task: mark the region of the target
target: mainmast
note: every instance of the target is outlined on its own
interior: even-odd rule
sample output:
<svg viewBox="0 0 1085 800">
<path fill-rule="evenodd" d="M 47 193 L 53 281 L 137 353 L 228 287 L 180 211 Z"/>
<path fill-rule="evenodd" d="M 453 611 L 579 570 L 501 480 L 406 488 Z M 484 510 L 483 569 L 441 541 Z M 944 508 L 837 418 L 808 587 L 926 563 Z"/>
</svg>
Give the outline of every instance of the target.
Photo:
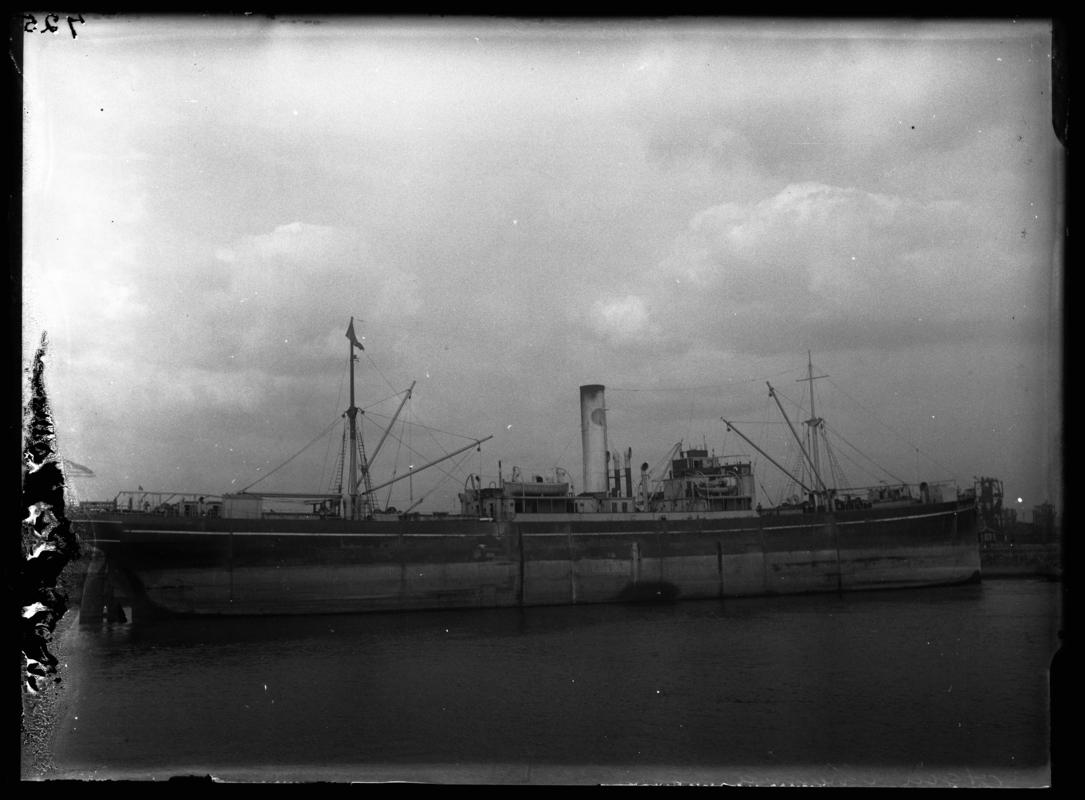
<svg viewBox="0 0 1085 800">
<path fill-rule="evenodd" d="M 776 403 L 788 427 L 796 441 L 802 455 L 806 460 L 813 474 L 813 479 L 820 487 L 821 494 L 826 494 L 826 488 L 814 464 L 801 439 L 797 434 L 776 392 L 769 382 L 765 382 L 769 390 L 769 395 Z M 815 492 L 815 503 L 817 496 Z"/>
<path fill-rule="evenodd" d="M 804 422 L 808 427 L 808 438 L 810 450 L 811 465 L 817 481 L 822 484 L 822 489 L 826 488 L 820 477 L 820 470 L 819 449 L 817 431 L 823 421 L 816 414 L 815 407 L 814 380 L 827 377 L 813 375 L 811 351 L 808 350 L 808 377 L 801 379 L 797 382 L 809 382 L 811 417 Z"/>
</svg>

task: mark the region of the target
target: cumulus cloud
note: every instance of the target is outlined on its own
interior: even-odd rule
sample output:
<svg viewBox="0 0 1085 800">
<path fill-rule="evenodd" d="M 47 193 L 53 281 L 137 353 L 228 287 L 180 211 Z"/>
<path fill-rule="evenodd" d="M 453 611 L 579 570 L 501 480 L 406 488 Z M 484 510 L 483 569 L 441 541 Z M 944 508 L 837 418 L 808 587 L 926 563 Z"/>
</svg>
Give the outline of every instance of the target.
<svg viewBox="0 0 1085 800">
<path fill-rule="evenodd" d="M 807 349 L 873 370 L 907 365 L 921 394 L 960 409 L 946 375 L 974 374 L 1003 408 L 1038 384 L 1039 353 L 1026 327 L 1054 317 L 1051 283 L 1035 277 L 1050 266 L 1055 229 L 1046 27 L 1030 24 L 964 25 L 948 36 L 937 26 L 757 26 L 709 24 L 529 27 L 466 23 L 467 27 L 300 26 L 264 21 L 168 26 L 148 48 L 139 21 L 101 18 L 94 29 L 112 32 L 61 50 L 27 40 L 26 318 L 47 327 L 55 342 L 57 409 L 94 452 L 71 454 L 103 477 L 137 462 L 205 465 L 209 443 L 189 447 L 196 429 L 249 453 L 276 453 L 284 437 L 319 427 L 346 362 L 345 325 L 352 315 L 365 341 L 363 389 L 419 378 L 418 397 L 459 431 L 464 419 L 496 421 L 517 452 L 547 451 L 559 426 L 578 422 L 564 413 L 578 382 L 679 387 L 776 372 Z M 674 417 L 672 398 L 645 418 Z M 220 477 L 193 467 L 190 476 L 221 485 Z M 1000 369 L 1009 352 L 1029 369 Z M 334 103 L 313 86 L 341 86 Z"/>
<path fill-rule="evenodd" d="M 340 256 L 354 243 L 351 233 L 331 226 L 313 224 L 297 221 L 279 226 L 267 233 L 244 237 L 232 248 L 224 248 L 219 251 L 220 258 L 232 262 L 240 260 L 261 261 L 265 260 L 297 266 L 312 267 Z"/>
<path fill-rule="evenodd" d="M 374 320 L 393 314 L 412 314 L 422 303 L 418 278 L 411 272 L 374 254 L 365 233 L 351 227 L 294 221 L 217 244 L 212 243 L 181 269 L 145 272 L 135 284 L 139 301 L 173 309 L 172 318 L 146 332 L 143 347 L 169 345 L 169 364 L 233 371 L 241 365 L 302 372 L 327 368 L 323 361 L 339 350 L 329 348 L 329 339 L 341 336 L 351 315 Z M 183 333 L 185 348 L 173 347 L 179 331 Z"/>
<path fill-rule="evenodd" d="M 659 327 L 652 320 L 644 298 L 634 295 L 597 300 L 592 305 L 589 323 L 598 334 L 615 343 L 625 343 L 642 340 L 657 334 Z"/>
<path fill-rule="evenodd" d="M 757 324 L 760 331 L 812 329 L 829 323 L 849 326 L 855 338 L 890 342 L 904 324 L 920 323 L 947 339 L 972 335 L 969 328 L 1002 312 L 1005 300 L 988 281 L 992 267 L 973 250 L 979 236 L 970 208 L 962 202 L 942 201 L 927 202 L 820 183 L 807 182 L 788 185 L 774 195 L 753 202 L 720 204 L 697 213 L 660 267 L 694 314 L 695 321 L 706 326 L 729 318 Z"/>
</svg>

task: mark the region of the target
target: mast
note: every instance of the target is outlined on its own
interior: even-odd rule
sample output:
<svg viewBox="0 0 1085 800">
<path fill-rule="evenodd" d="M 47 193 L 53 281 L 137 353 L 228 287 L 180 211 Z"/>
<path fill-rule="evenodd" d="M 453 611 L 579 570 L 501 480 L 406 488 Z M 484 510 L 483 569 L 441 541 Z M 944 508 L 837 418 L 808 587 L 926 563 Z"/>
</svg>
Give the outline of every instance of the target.
<svg viewBox="0 0 1085 800">
<path fill-rule="evenodd" d="M 359 436 L 357 417 L 360 409 L 355 405 L 355 375 L 354 364 L 356 360 L 354 348 L 365 350 L 355 333 L 353 316 L 345 333 L 349 341 L 350 387 L 350 404 L 346 412 L 349 424 L 350 453 L 348 483 L 349 496 L 347 514 L 349 519 L 358 519 L 361 506 L 364 505 L 367 515 L 372 512 L 372 495 L 377 490 L 406 477 L 412 477 L 415 471 L 413 467 L 408 474 L 387 481 L 377 486 L 371 486 L 368 461 L 363 451 L 361 466 L 358 462 Z M 417 471 L 426 469 L 493 438 L 492 435 L 475 441 L 470 444 L 420 467 Z M 392 426 L 412 393 L 416 382 L 412 382 L 373 454 L 379 452 Z M 359 487 L 364 480 L 366 490 L 362 493 L 363 503 L 359 503 Z"/>
<path fill-rule="evenodd" d="M 352 316 L 346 333 L 349 343 L 350 389 L 350 404 L 347 410 L 349 429 L 350 450 L 348 484 L 349 490 L 348 519 L 358 519 L 358 484 L 357 441 L 358 437 L 357 426 L 357 415 L 359 410 L 355 404 L 355 378 L 354 365 L 356 358 L 353 348 L 365 349 L 355 335 L 353 318 Z"/>
<path fill-rule="evenodd" d="M 769 390 L 770 397 L 774 399 L 792 434 L 796 441 L 801 453 L 809 464 L 813 473 L 813 477 L 821 487 L 821 491 L 825 492 L 825 483 L 821 480 L 819 472 L 815 469 L 812 461 L 801 439 L 797 434 L 776 393 L 770 383 L 766 382 Z"/>
<path fill-rule="evenodd" d="M 808 487 L 799 479 L 790 473 L 756 444 L 747 437 L 725 418 L 719 418 L 724 422 L 728 430 L 736 433 L 748 444 L 791 479 L 805 491 L 810 492 L 815 491 Z"/>
<path fill-rule="evenodd" d="M 797 382 L 809 382 L 810 401 L 811 407 L 810 418 L 804 422 L 808 427 L 810 449 L 812 465 L 816 477 L 824 489 L 825 485 L 820 478 L 820 465 L 817 432 L 822 420 L 817 417 L 815 409 L 814 380 L 827 377 L 813 375 L 811 351 L 808 350 L 808 377 L 801 379 Z"/>
</svg>

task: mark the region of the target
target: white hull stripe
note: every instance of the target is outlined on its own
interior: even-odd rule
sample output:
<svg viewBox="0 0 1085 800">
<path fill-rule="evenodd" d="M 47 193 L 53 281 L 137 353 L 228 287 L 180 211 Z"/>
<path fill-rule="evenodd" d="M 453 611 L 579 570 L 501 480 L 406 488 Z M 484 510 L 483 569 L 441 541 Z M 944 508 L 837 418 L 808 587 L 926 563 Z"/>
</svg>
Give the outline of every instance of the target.
<svg viewBox="0 0 1085 800">
<path fill-rule="evenodd" d="M 850 525 L 874 523 L 908 520 L 921 519 L 942 516 L 955 516 L 959 513 L 960 509 L 945 511 L 919 515 L 910 515 L 862 520 L 847 521 L 836 523 L 839 525 Z"/>
<path fill-rule="evenodd" d="M 400 533 L 396 532 L 382 533 L 351 532 L 241 531 L 207 531 L 164 529 L 131 529 L 127 532 L 138 534 L 162 534 L 208 536 L 283 536 L 357 538 L 363 537 L 380 538 L 400 537 L 431 538 L 470 538 L 492 536 L 487 533 Z M 523 536 L 532 537 L 603 536 L 653 535 L 663 533 L 671 535 L 700 534 L 728 534 L 817 528 L 828 524 L 824 521 L 792 525 L 764 526 L 720 529 L 688 530 L 678 529 L 666 530 L 557 532 L 525 532 Z M 957 510 L 924 514 L 835 522 L 839 526 L 875 524 L 923 519 L 941 516 L 957 515 Z M 112 539 L 98 539 L 103 542 L 119 541 Z"/>
<path fill-rule="evenodd" d="M 451 537 L 467 538 L 481 536 L 487 536 L 488 534 L 432 533 L 423 534 L 411 533 L 404 534 L 392 533 L 332 532 L 253 531 L 214 531 L 151 529 L 130 529 L 128 533 L 143 534 L 169 534 L 203 536 L 250 536 L 273 537 L 283 536 L 306 537 L 318 537 L 357 538 L 361 537 L 382 538 L 405 536 L 446 538 Z"/>
</svg>

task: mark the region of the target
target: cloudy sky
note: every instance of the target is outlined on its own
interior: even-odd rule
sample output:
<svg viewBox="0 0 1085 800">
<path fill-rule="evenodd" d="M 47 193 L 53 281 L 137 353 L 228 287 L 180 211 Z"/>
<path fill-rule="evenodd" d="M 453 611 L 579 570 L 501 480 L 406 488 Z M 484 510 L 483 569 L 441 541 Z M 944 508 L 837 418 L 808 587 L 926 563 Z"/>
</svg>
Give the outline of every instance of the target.
<svg viewBox="0 0 1085 800">
<path fill-rule="evenodd" d="M 780 500 L 787 482 L 719 420 L 724 417 L 787 466 L 797 454 L 765 383 L 772 382 L 793 421 L 808 417 L 807 352 L 813 353 L 817 401 L 848 484 L 1001 477 L 1014 506 L 1058 499 L 1061 157 L 1051 122 L 1051 35 L 1046 22 L 734 21 L 634 22 L 116 17 L 86 16 L 76 35 L 26 33 L 24 73 L 24 359 L 48 333 L 47 379 L 63 456 L 95 472 L 74 482 L 81 499 L 104 499 L 136 487 L 221 494 L 259 481 L 253 489 L 328 491 L 347 397 L 347 325 L 352 315 L 366 348 L 358 363 L 357 390 L 370 450 L 412 380 L 416 391 L 373 466 L 378 481 L 488 435 L 483 447 L 379 493 L 379 503 L 450 511 L 467 472 L 544 474 L 562 466 L 581 484 L 579 385 L 605 384 L 611 445 L 656 468 L 676 443 L 756 457 L 766 504 Z"/>
</svg>

